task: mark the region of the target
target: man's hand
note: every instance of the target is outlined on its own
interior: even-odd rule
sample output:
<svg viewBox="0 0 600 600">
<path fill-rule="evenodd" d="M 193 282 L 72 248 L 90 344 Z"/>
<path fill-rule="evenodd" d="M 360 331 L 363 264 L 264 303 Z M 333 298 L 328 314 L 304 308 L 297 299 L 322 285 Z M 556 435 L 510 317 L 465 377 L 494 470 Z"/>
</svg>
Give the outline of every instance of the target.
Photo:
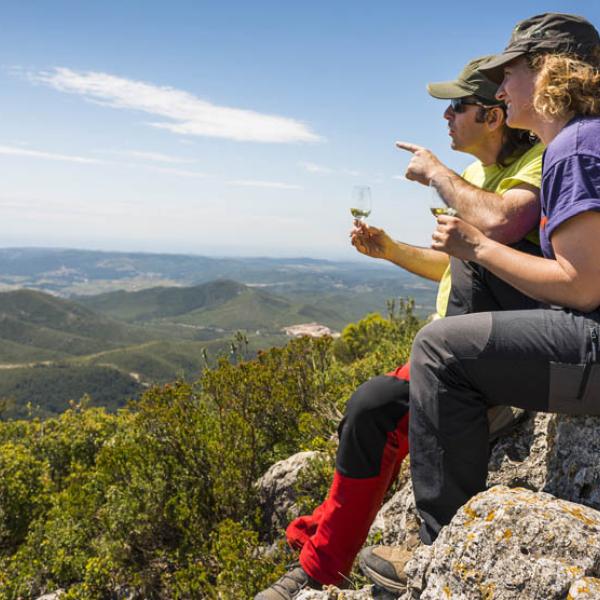
<svg viewBox="0 0 600 600">
<path fill-rule="evenodd" d="M 477 252 L 489 239 L 480 230 L 459 218 L 445 215 L 441 215 L 437 217 L 437 226 L 432 235 L 432 242 L 431 247 L 436 250 L 444 252 L 459 259 L 471 261 L 476 260 Z"/>
<path fill-rule="evenodd" d="M 359 252 L 368 256 L 375 258 L 387 259 L 389 256 L 389 248 L 394 242 L 384 230 L 368 225 L 355 219 L 353 228 L 350 233 L 351 242 Z"/>
<path fill-rule="evenodd" d="M 412 157 L 407 168 L 405 176 L 409 180 L 418 182 L 424 185 L 429 185 L 432 179 L 446 169 L 446 168 L 431 151 L 423 147 L 408 142 L 396 141 L 396 147 L 412 153 Z"/>
</svg>

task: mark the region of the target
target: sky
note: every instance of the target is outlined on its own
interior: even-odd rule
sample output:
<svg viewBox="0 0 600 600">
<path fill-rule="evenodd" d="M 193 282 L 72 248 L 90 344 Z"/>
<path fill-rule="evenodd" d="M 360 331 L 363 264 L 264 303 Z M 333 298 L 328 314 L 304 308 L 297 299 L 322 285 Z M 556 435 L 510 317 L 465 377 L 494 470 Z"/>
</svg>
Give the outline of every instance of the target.
<svg viewBox="0 0 600 600">
<path fill-rule="evenodd" d="M 349 260 L 361 258 L 349 243 L 353 187 L 370 185 L 373 211 L 368 221 L 407 243 L 428 246 L 432 227 L 429 190 L 403 177 L 410 156 L 393 146 L 398 139 L 426 146 L 458 172 L 473 159 L 451 150 L 443 114 L 445 103 L 427 96 L 426 83 L 454 78 L 469 59 L 503 49 L 517 20 L 545 11 L 579 13 L 600 27 L 599 0 L 474 2 L 338 1 L 201 1 L 107 0 L 92 2 L 57 0 L 2 3 L 3 33 L 0 37 L 0 176 L 0 246 L 41 246 L 233 256 L 302 256 Z"/>
</svg>

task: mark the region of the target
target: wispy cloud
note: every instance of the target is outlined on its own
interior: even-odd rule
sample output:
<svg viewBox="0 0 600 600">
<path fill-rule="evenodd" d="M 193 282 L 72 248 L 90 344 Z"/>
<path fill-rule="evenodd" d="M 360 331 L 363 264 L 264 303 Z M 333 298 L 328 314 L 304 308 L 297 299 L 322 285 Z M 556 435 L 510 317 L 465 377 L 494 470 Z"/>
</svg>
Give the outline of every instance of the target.
<svg viewBox="0 0 600 600">
<path fill-rule="evenodd" d="M 321 165 L 310 162 L 300 162 L 299 165 L 301 167 L 309 173 L 329 175 L 330 174 L 339 174 L 351 176 L 355 177 L 360 175 L 360 171 L 344 168 L 340 169 L 336 169 Z"/>
<path fill-rule="evenodd" d="M 0 146 L 0 154 L 5 155 L 19 156 L 33 158 L 57 161 L 62 161 L 86 164 L 100 164 L 104 162 L 100 160 L 91 158 L 47 152 L 11 146 Z"/>
<path fill-rule="evenodd" d="M 216 105 L 182 90 L 124 78 L 101 72 L 77 72 L 60 66 L 50 71 L 44 71 L 28 75 L 32 81 L 43 83 L 63 92 L 77 94 L 112 108 L 137 110 L 169 120 L 149 123 L 154 127 L 165 129 L 177 134 L 225 138 L 230 140 L 278 143 L 323 141 L 322 138 L 300 121 L 290 118 L 259 113 L 249 110 Z"/>
<path fill-rule="evenodd" d="M 206 174 L 199 172 L 181 169 L 176 168 L 158 167 L 151 167 L 153 171 L 166 174 L 184 177 L 195 178 L 205 178 Z"/>
<path fill-rule="evenodd" d="M 303 168 L 309 173 L 326 174 L 330 174 L 334 173 L 334 169 L 324 166 L 309 162 L 302 162 L 298 164 Z"/>
<path fill-rule="evenodd" d="M 133 150 L 116 150 L 112 151 L 109 151 L 110 154 L 124 157 L 153 162 L 172 164 L 190 164 L 195 162 L 194 160 L 165 154 L 156 152 Z"/>
<path fill-rule="evenodd" d="M 234 181 L 228 181 L 229 185 L 247 187 L 256 187 L 277 189 L 286 190 L 299 190 L 303 189 L 302 187 L 297 185 L 280 182 L 257 180 L 236 180 Z"/>
</svg>

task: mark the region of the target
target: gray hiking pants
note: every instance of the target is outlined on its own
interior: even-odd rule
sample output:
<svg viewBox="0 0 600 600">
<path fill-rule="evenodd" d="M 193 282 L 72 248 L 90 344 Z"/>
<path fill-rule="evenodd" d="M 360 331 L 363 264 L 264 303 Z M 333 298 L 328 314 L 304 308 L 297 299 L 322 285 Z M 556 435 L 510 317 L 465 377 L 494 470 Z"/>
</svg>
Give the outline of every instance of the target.
<svg viewBox="0 0 600 600">
<path fill-rule="evenodd" d="M 536 411 L 600 415 L 600 353 L 598 345 L 600 330 L 600 311 L 584 314 L 574 311 L 551 309 L 534 309 L 453 316 L 433 322 L 422 329 L 414 340 L 411 364 L 409 443 L 413 486 L 417 508 L 423 520 L 421 536 L 424 543 L 431 544 L 442 526 L 450 522 L 457 510 L 474 495 L 485 489 L 488 459 L 488 423 L 485 410 L 494 405 L 507 405 Z"/>
</svg>

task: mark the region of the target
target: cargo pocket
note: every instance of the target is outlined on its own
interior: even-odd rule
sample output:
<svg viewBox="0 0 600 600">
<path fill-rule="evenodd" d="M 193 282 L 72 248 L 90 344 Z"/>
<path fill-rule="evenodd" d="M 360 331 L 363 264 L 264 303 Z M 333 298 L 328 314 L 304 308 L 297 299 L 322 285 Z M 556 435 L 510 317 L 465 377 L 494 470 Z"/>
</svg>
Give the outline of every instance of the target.
<svg viewBox="0 0 600 600">
<path fill-rule="evenodd" d="M 600 415 L 600 364 L 594 363 L 574 364 L 550 363 L 549 411 L 574 415 Z"/>
</svg>

